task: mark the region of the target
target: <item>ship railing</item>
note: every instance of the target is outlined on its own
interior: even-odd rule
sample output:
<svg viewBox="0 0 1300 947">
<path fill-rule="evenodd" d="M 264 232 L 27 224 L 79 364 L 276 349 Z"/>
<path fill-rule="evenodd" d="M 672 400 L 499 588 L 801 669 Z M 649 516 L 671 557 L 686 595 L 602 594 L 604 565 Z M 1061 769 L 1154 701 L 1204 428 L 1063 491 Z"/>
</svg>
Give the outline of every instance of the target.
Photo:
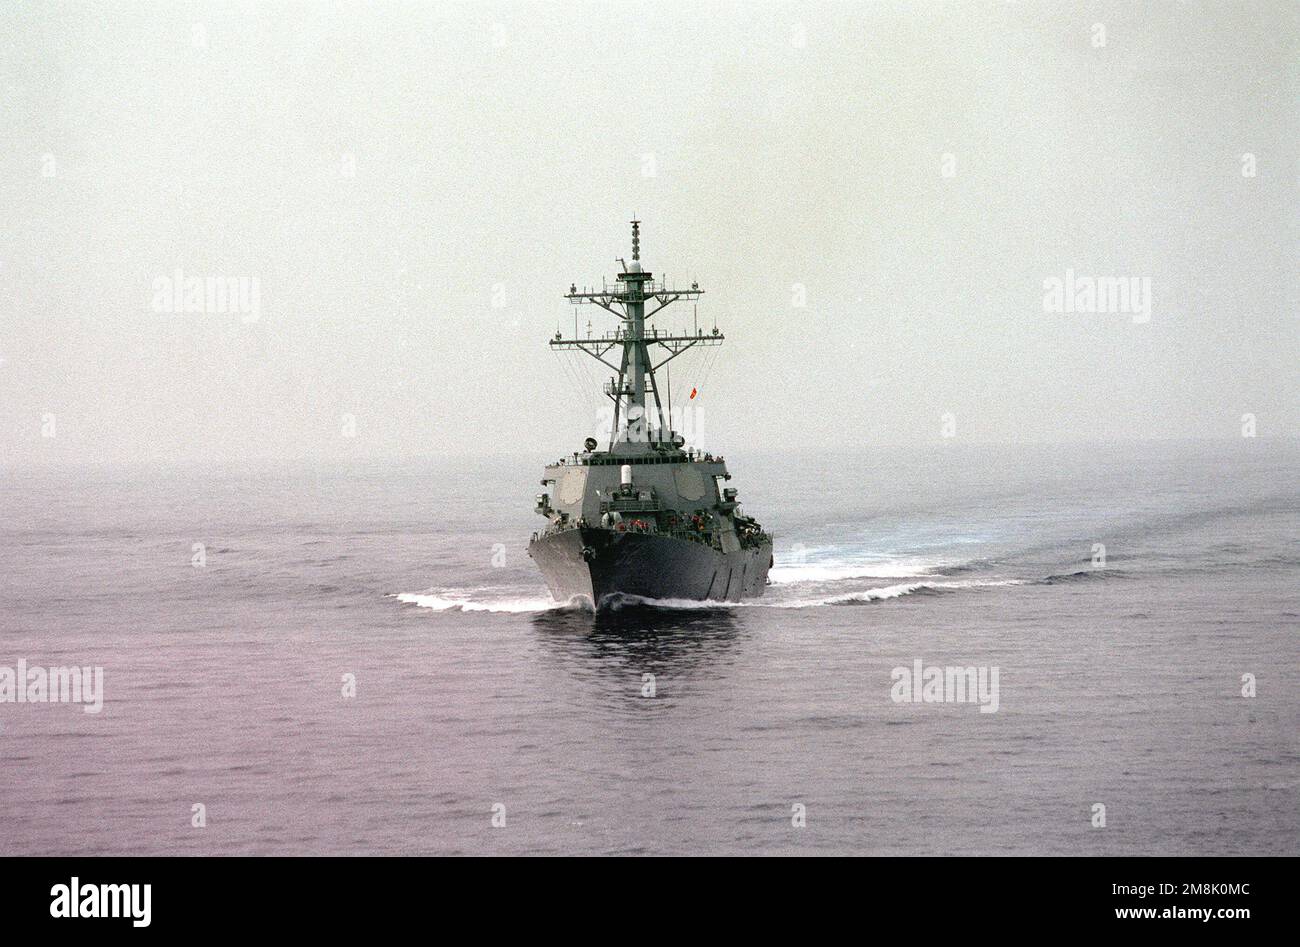
<svg viewBox="0 0 1300 947">
<path fill-rule="evenodd" d="M 533 532 L 532 541 L 536 541 L 542 536 L 558 534 L 584 526 L 591 528 L 607 529 L 613 532 L 656 535 L 693 542 L 716 549 L 721 548 L 713 532 L 698 530 L 687 527 L 675 527 L 661 528 L 652 523 L 648 523 L 644 526 L 639 526 L 625 520 L 621 523 L 622 529 L 615 525 L 601 526 L 585 521 L 579 522 L 570 520 L 564 523 L 557 523 L 540 532 Z"/>
</svg>

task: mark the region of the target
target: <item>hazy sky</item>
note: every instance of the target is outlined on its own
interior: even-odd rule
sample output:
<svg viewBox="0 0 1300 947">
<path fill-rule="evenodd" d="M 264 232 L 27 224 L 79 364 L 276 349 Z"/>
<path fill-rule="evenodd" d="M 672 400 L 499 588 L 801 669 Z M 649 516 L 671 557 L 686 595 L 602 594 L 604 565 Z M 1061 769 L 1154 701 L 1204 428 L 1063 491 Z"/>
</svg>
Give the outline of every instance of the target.
<svg viewBox="0 0 1300 947">
<path fill-rule="evenodd" d="M 236 460 L 260 456 L 373 456 L 524 449 L 550 460 L 596 431 L 596 395 L 579 391 L 545 340 L 574 317 L 562 298 L 570 283 L 600 281 L 629 250 L 629 217 L 643 219 L 643 260 L 654 272 L 705 287 L 699 318 L 729 334 L 709 378 L 690 354 L 673 363 L 676 391 L 696 385 L 709 449 L 825 447 L 938 441 L 945 412 L 960 438 L 997 441 L 1240 436 L 1243 414 L 1255 414 L 1259 435 L 1300 436 L 1297 154 L 1300 48 L 1296 3 L 930 3 L 871 4 L 466 4 L 4 3 L 0 18 L 0 461 Z M 1044 312 L 1044 280 L 1081 276 L 1150 278 L 1151 314 Z M 255 286 L 257 311 L 160 312 L 159 290 L 176 272 Z M 593 308 L 582 312 L 601 331 L 614 321 Z M 663 325 L 690 324 L 686 306 Z"/>
</svg>

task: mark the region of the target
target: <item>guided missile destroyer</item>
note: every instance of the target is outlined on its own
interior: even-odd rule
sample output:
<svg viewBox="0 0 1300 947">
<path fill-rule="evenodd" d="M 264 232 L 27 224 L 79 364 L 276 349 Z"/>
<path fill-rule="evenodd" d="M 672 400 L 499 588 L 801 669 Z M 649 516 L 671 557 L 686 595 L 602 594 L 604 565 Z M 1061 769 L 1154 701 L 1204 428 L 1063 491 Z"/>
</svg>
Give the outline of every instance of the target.
<svg viewBox="0 0 1300 947">
<path fill-rule="evenodd" d="M 574 305 L 593 304 L 619 318 L 618 328 L 598 336 L 564 337 L 559 331 L 549 343 L 552 349 L 581 351 L 618 373 L 603 388 L 613 407 L 608 449 L 599 450 L 596 438 L 587 437 L 582 449 L 546 467 L 542 485 L 553 489 L 536 497 L 536 512 L 548 518 L 547 528 L 533 534 L 528 548 L 556 600 L 586 599 L 596 608 L 621 595 L 652 599 L 737 601 L 763 594 L 772 560 L 772 536 L 740 510 L 736 488 L 721 486 L 732 478 L 723 458 L 686 447 L 685 438 L 671 428 L 671 389 L 665 405 L 656 374 L 667 363 L 691 348 L 720 345 L 725 337 L 716 328 L 675 331 L 646 327 L 652 318 L 676 301 L 696 301 L 703 292 L 695 282 L 687 289 L 669 287 L 641 267 L 639 221 L 632 220 L 632 261 L 624 262 L 614 284 L 580 291 L 575 283 L 565 297 Z"/>
</svg>

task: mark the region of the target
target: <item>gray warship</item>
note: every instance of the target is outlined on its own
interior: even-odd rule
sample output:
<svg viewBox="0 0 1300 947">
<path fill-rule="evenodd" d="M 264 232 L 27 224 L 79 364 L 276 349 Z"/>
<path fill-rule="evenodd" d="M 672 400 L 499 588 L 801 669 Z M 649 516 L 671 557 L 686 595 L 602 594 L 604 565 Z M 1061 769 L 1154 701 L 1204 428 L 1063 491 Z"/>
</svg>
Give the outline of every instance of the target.
<svg viewBox="0 0 1300 947">
<path fill-rule="evenodd" d="M 686 447 L 685 437 L 671 428 L 671 384 L 664 401 L 656 372 L 691 348 L 720 345 L 725 337 L 717 330 L 666 331 L 646 326 L 651 319 L 675 301 L 696 301 L 703 292 L 695 282 L 688 289 L 668 288 L 640 263 L 640 221 L 632 220 L 632 261 L 624 262 L 614 284 L 580 291 L 575 283 L 565 297 L 574 305 L 589 304 L 601 307 L 621 320 L 617 328 L 598 336 L 579 337 L 565 338 L 559 331 L 549 343 L 551 349 L 583 351 L 617 373 L 603 388 L 613 407 L 608 449 L 599 450 L 596 438 L 586 438 L 582 449 L 546 467 L 541 486 L 553 489 L 536 497 L 536 512 L 546 517 L 549 525 L 532 535 L 528 549 L 557 601 L 587 600 L 597 608 L 626 596 L 657 600 L 734 601 L 762 595 L 772 563 L 772 536 L 740 510 L 736 488 L 719 485 L 731 479 L 724 458 Z"/>
</svg>

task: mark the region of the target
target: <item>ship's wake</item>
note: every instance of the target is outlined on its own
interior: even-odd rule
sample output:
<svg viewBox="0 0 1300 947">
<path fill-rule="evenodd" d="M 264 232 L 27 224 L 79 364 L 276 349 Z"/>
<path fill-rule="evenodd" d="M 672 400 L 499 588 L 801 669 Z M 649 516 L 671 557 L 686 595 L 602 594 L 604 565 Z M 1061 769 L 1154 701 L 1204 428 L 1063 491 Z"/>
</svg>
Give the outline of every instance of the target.
<svg viewBox="0 0 1300 947">
<path fill-rule="evenodd" d="M 769 571 L 769 580 L 773 586 L 800 585 L 862 579 L 927 579 L 964 569 L 965 563 L 957 560 L 916 558 L 899 559 L 885 558 L 865 558 L 848 562 L 827 561 L 778 563 Z"/>
<path fill-rule="evenodd" d="M 502 597 L 493 594 L 491 589 L 462 590 L 446 589 L 422 593 L 404 593 L 391 596 L 403 603 L 437 611 L 524 613 L 580 608 L 579 604 L 556 603 L 543 591 L 539 597 Z"/>
<path fill-rule="evenodd" d="M 773 595 L 770 591 L 765 597 L 740 602 L 704 601 L 681 599 L 654 599 L 633 595 L 618 594 L 602 599 L 599 610 L 619 610 L 631 608 L 649 608 L 687 610 L 756 608 L 785 609 L 801 609 L 832 606 L 864 605 L 912 596 L 938 595 L 967 590 L 1025 584 L 1025 580 L 979 581 L 975 580 L 945 581 L 940 580 L 894 584 L 870 588 L 801 596 Z M 550 611 L 596 611 L 589 599 L 577 597 L 561 604 L 544 595 L 526 598 L 493 596 L 490 590 L 478 590 L 473 593 L 442 590 L 437 593 L 405 593 L 392 596 L 402 603 L 440 612 L 536 613 Z"/>
<path fill-rule="evenodd" d="M 918 596 L 942 595 L 977 589 L 1025 584 L 1026 579 L 978 578 L 967 575 L 969 564 L 954 560 L 880 559 L 872 561 L 780 564 L 771 570 L 770 584 L 763 597 L 738 602 L 704 601 L 680 599 L 651 599 L 633 595 L 614 595 L 601 601 L 599 611 L 637 609 L 696 610 L 754 608 L 787 609 L 864 605 Z M 559 604 L 543 591 L 481 587 L 472 589 L 441 588 L 392 596 L 402 603 L 438 612 L 479 612 L 515 614 L 560 611 L 597 611 L 590 600 L 580 597 Z"/>
</svg>

